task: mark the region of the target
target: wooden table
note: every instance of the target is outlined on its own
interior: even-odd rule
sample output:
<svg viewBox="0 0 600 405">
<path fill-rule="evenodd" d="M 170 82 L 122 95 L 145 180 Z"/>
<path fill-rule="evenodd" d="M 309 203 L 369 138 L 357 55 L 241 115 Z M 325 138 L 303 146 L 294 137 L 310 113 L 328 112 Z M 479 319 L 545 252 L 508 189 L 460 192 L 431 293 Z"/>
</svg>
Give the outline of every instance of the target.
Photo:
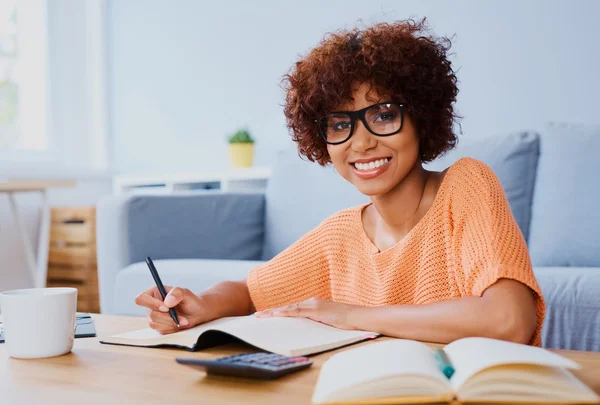
<svg viewBox="0 0 600 405">
<path fill-rule="evenodd" d="M 0 402 L 8 404 L 177 404 L 280 404 L 284 405 L 309 404 L 323 361 L 340 350 L 311 357 L 315 363 L 310 369 L 292 374 L 273 381 L 258 381 L 224 377 L 208 377 L 203 373 L 178 364 L 174 361 L 175 357 L 211 358 L 248 351 L 247 347 L 239 344 L 224 346 L 193 353 L 180 350 L 140 348 L 99 344 L 97 338 L 77 339 L 72 353 L 59 357 L 37 360 L 20 360 L 9 358 L 3 345 L 0 345 Z M 582 365 L 583 369 L 574 372 L 582 380 L 600 394 L 600 353 L 569 351 L 557 351 Z M 146 327 L 146 320 L 142 318 L 93 315 L 98 336 L 100 337 Z"/>
<path fill-rule="evenodd" d="M 41 180 L 32 180 L 16 179 L 14 180 L 0 180 L 0 193 L 7 193 L 9 198 L 12 214 L 17 226 L 17 236 L 19 236 L 22 242 L 27 264 L 35 287 L 42 287 L 46 284 L 48 249 L 49 249 L 50 213 L 47 198 L 47 189 L 57 187 L 73 187 L 76 181 L 70 180 L 53 180 L 49 179 Z M 38 241 L 37 257 L 30 241 L 28 237 L 25 225 L 19 213 L 14 195 L 19 192 L 40 192 L 42 197 L 42 202 L 40 210 L 40 221 Z"/>
</svg>

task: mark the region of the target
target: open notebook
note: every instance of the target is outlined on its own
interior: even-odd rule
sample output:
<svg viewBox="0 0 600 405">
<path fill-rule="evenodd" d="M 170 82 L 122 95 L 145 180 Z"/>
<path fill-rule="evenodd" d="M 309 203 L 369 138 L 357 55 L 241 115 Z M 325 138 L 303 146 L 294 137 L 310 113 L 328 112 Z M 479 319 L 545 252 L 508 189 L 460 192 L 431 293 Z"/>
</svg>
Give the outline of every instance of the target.
<svg viewBox="0 0 600 405">
<path fill-rule="evenodd" d="M 239 340 L 266 351 L 291 356 L 307 355 L 333 349 L 378 336 L 374 332 L 351 330 L 343 330 L 303 318 L 258 318 L 253 315 L 248 316 L 223 318 L 200 325 L 193 328 L 166 335 L 162 335 L 151 329 L 144 329 L 111 336 L 100 341 L 101 343 L 148 347 L 176 347 L 194 351 Z"/>
<path fill-rule="evenodd" d="M 324 363 L 312 399 L 314 404 L 327 404 L 358 403 L 363 404 L 476 402 L 481 403 L 597 403 L 600 399 L 595 393 L 570 373 L 567 368 L 579 368 L 577 363 L 544 349 L 486 338 L 464 338 L 447 345 L 444 349 L 456 371 L 449 380 L 440 370 L 432 350 L 425 344 L 410 340 L 395 340 L 375 343 L 335 354 Z"/>
</svg>

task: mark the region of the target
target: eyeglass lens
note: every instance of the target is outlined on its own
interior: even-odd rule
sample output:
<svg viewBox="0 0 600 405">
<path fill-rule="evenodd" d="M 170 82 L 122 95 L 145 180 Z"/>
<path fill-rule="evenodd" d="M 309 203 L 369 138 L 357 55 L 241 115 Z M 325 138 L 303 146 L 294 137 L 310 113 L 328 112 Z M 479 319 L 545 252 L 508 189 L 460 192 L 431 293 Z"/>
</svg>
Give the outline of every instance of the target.
<svg viewBox="0 0 600 405">
<path fill-rule="evenodd" d="M 382 103 L 374 105 L 364 111 L 364 121 L 370 130 L 375 134 L 384 136 L 389 135 L 399 130 L 402 118 L 401 107 L 397 104 Z M 350 137 L 353 125 L 352 119 L 347 113 L 333 113 L 323 117 L 320 123 L 321 130 L 327 141 L 333 143 L 342 142 Z"/>
</svg>

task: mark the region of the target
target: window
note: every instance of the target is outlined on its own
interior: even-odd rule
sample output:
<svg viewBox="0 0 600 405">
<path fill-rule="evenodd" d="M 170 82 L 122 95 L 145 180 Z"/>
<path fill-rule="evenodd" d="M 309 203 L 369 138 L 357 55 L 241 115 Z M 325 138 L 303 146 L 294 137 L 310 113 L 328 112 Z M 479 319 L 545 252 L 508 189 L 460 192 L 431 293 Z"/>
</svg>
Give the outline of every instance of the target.
<svg viewBox="0 0 600 405">
<path fill-rule="evenodd" d="M 15 66 L 17 58 L 17 43 L 16 10 L 13 3 L 7 8 L 8 3 L 4 3 L 3 9 L 0 9 L 0 16 L 2 23 L 0 26 L 0 147 L 5 148 L 9 148 L 16 144 L 17 140 L 18 96 L 18 88 L 15 78 Z"/>
<path fill-rule="evenodd" d="M 110 168 L 110 149 L 107 76 L 108 0 L 77 1 L 21 0 L 0 0 L 0 178 L 4 172 L 51 175 L 57 173 L 107 172 Z"/>
<path fill-rule="evenodd" d="M 46 0 L 1 0 L 0 5 L 0 160 L 32 160 L 47 159 L 50 151 L 50 140 L 47 110 L 48 102 L 48 61 Z"/>
</svg>

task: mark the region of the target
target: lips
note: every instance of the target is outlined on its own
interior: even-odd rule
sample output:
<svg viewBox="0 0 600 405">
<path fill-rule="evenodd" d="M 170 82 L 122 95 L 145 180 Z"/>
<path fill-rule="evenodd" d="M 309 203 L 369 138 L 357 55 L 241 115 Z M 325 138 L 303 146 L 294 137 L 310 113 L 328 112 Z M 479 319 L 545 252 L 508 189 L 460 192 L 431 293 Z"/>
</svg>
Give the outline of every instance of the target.
<svg viewBox="0 0 600 405">
<path fill-rule="evenodd" d="M 390 158 L 386 158 L 364 159 L 357 160 L 351 164 L 357 169 L 365 171 L 374 169 L 384 165 L 389 162 Z"/>
<path fill-rule="evenodd" d="M 391 159 L 390 157 L 382 157 L 384 158 L 361 159 L 354 161 L 351 165 L 353 173 L 358 177 L 362 179 L 370 179 L 378 176 L 385 172 L 389 168 Z"/>
</svg>

